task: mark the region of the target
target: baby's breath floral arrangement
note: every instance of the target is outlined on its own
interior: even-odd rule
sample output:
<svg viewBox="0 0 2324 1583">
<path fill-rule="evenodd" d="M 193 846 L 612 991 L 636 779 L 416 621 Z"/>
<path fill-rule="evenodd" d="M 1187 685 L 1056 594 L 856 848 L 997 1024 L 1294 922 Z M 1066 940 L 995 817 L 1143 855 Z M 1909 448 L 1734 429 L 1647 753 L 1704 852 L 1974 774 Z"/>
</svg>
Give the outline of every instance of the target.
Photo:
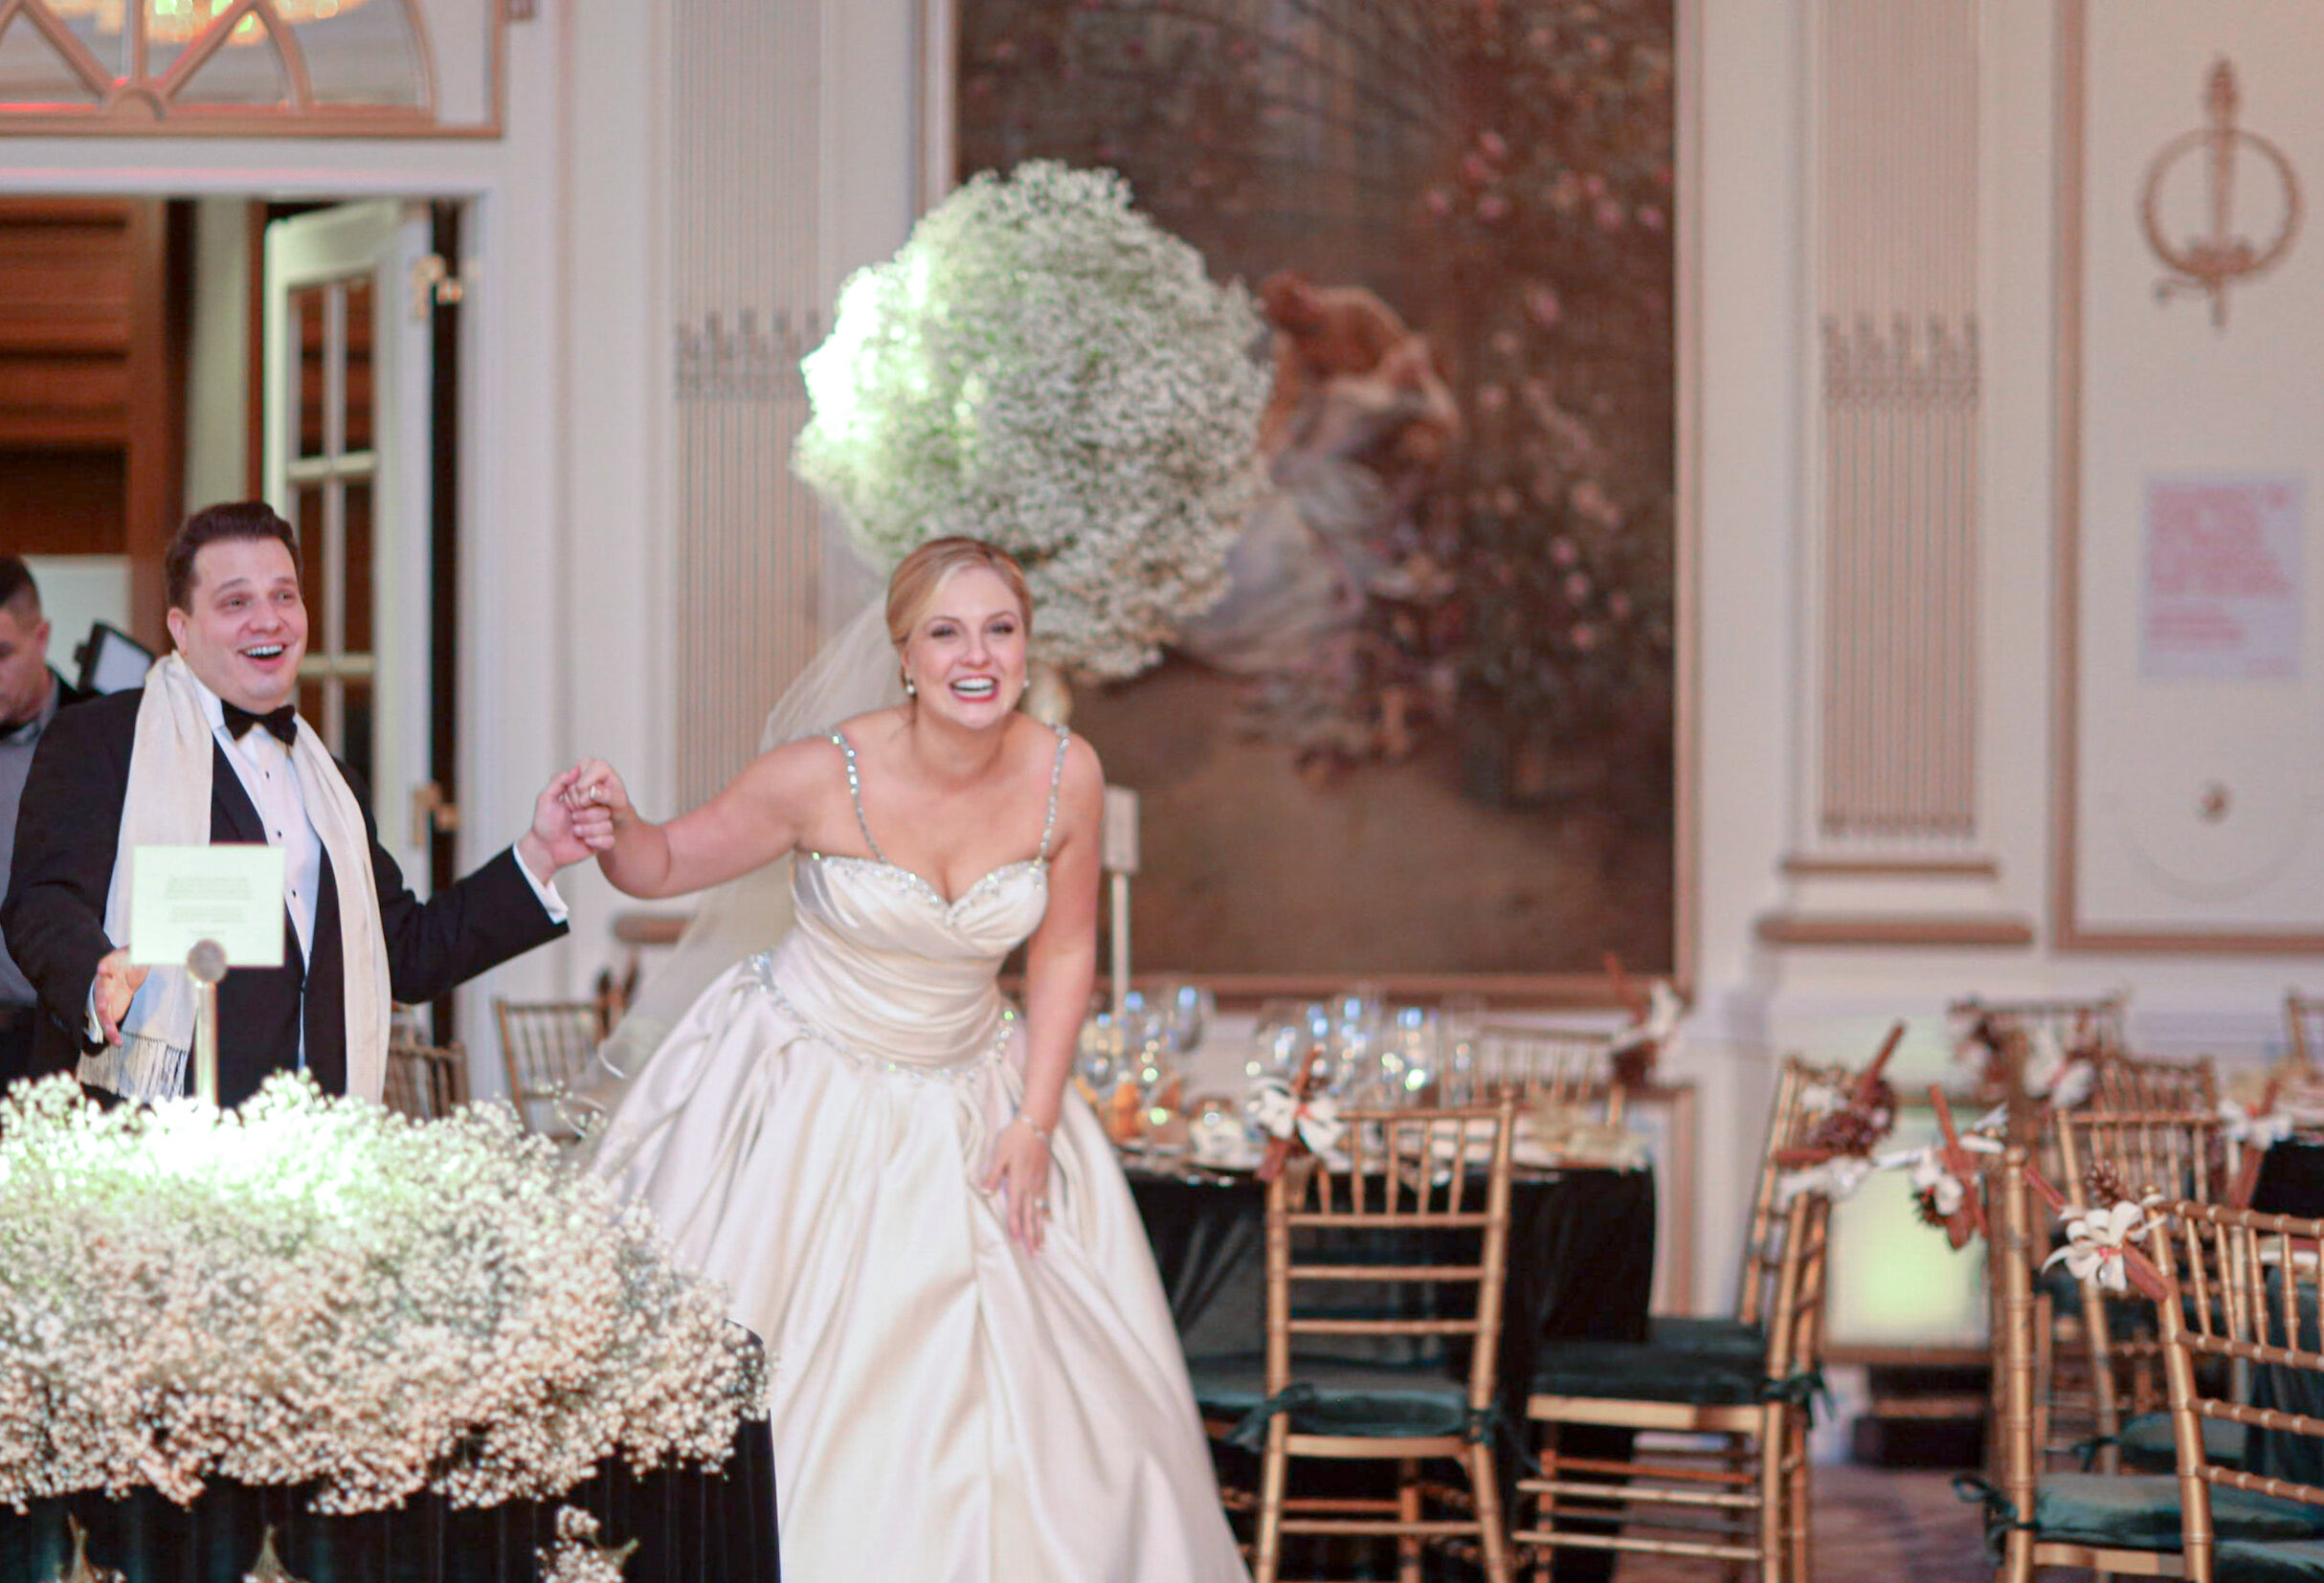
<svg viewBox="0 0 2324 1583">
<path fill-rule="evenodd" d="M 17 1087 L 0 1102 L 0 1502 L 146 1485 L 184 1505 L 211 1479 L 312 1487 L 315 1510 L 341 1513 L 388 1507 L 425 1488 L 462 1505 L 558 1496 L 615 1456 L 641 1470 L 672 1461 L 723 1462 L 742 1416 L 763 1414 L 764 1377 L 754 1346 L 726 1320 L 723 1293 L 675 1270 L 642 1210 L 624 1206 L 501 1106 L 469 1107 L 445 1120 L 420 1124 L 363 1101 L 324 1097 L 306 1078 L 279 1075 L 234 1113 L 188 1102 L 100 1111 L 68 1077 Z"/>
<path fill-rule="evenodd" d="M 981 172 L 925 216 L 892 260 L 858 272 L 841 291 L 833 333 L 802 368 L 815 412 L 795 450 L 795 470 L 838 505 L 876 565 L 886 567 L 927 538 L 967 533 L 1001 546 L 1024 564 L 1038 611 L 1035 656 L 1091 678 L 1131 677 L 1152 663 L 1181 619 L 1208 609 L 1225 591 L 1224 557 L 1256 487 L 1256 428 L 1270 387 L 1263 324 L 1243 289 L 1211 282 L 1199 254 L 1132 209 L 1128 185 L 1114 172 L 1032 160 L 1004 177 Z"/>
</svg>

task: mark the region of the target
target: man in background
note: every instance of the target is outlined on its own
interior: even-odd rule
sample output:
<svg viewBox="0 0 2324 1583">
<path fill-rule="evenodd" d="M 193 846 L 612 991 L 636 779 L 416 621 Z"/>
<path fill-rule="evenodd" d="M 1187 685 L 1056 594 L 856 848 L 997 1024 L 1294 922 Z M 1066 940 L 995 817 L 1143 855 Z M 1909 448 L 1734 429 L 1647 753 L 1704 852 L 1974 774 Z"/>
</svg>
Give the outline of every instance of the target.
<svg viewBox="0 0 2324 1583">
<path fill-rule="evenodd" d="M 36 584 L 21 557 L 0 554 L 0 892 L 4 892 L 12 854 L 19 802 L 36 746 L 58 709 L 87 697 L 68 683 L 49 666 L 47 656 L 51 628 L 44 615 Z M 35 1013 L 35 993 L 28 979 L 0 942 L 0 1084 L 11 1082 L 30 1073 Z"/>
</svg>

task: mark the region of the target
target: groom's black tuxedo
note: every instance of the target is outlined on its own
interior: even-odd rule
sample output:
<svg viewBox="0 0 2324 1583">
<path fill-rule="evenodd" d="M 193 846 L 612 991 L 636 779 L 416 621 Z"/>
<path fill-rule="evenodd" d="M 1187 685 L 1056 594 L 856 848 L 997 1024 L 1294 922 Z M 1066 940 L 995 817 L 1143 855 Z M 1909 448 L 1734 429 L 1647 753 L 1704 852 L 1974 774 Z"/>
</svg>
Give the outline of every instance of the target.
<svg viewBox="0 0 2324 1583">
<path fill-rule="evenodd" d="M 10 952 L 34 985 L 40 1002 L 31 1068 L 35 1075 L 75 1069 L 84 1049 L 88 997 L 100 959 L 114 948 L 101 927 L 128 779 L 140 691 L 104 697 L 56 716 L 37 747 L 20 805 L 13 865 L 0 920 Z M 346 1081 L 344 980 L 338 909 L 342 893 L 324 853 L 308 959 L 303 960 L 287 908 L 282 968 L 232 970 L 219 990 L 220 1100 L 231 1105 L 251 1095 L 268 1072 L 296 1066 L 303 1026 L 307 1066 L 326 1091 L 343 1092 Z M 420 1002 L 566 931 L 547 914 L 510 850 L 424 903 L 410 892 L 394 860 L 379 846 L 363 787 L 349 780 L 364 806 L 392 993 L 398 1001 Z M 259 817 L 223 748 L 212 747 L 211 841 L 263 843 Z"/>
</svg>

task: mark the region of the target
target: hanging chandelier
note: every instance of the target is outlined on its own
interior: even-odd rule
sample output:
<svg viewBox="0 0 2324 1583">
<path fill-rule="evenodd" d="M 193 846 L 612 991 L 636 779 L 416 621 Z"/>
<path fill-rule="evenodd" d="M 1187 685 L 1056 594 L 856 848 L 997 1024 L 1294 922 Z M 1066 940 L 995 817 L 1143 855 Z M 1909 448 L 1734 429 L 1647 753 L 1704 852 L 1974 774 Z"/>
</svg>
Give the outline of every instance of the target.
<svg viewBox="0 0 2324 1583">
<path fill-rule="evenodd" d="M 145 36 L 151 44 L 181 46 L 190 43 L 234 7 L 237 0 L 142 0 L 145 14 Z M 89 17 L 99 34 L 118 35 L 123 30 L 125 9 L 141 0 L 51 0 L 51 9 L 65 18 Z M 365 0 L 272 0 L 271 10 L 284 24 L 294 26 L 327 20 L 363 4 Z M 262 34 L 265 27 L 256 11 L 246 14 L 235 26 L 227 42 L 237 45 L 255 43 Z"/>
</svg>

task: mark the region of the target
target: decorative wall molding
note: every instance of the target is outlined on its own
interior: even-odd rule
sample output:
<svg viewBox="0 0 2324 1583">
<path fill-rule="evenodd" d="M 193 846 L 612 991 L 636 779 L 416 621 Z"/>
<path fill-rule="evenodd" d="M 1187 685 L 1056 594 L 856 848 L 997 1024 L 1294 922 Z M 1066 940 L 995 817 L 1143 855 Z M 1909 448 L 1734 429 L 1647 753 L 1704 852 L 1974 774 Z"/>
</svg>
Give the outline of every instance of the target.
<svg viewBox="0 0 2324 1583">
<path fill-rule="evenodd" d="M 1812 11 L 1815 115 L 1811 162 L 1813 282 L 1819 360 L 1811 422 L 1810 659 L 1812 685 L 1802 846 L 1811 857 L 1928 859 L 1969 857 L 1978 834 L 1978 616 L 1980 358 L 1978 301 L 1978 12 L 1974 0 L 1937 0 L 1904 8 L 1875 0 L 1819 0 Z"/>
<path fill-rule="evenodd" d="M 2033 945 L 2035 934 L 2030 921 L 2011 916 L 1975 917 L 1818 915 L 1781 912 L 1764 915 L 1755 925 L 1759 938 L 1769 944 L 1792 947 L 1869 947 L 1904 948 L 2022 948 Z"/>
<path fill-rule="evenodd" d="M 1818 835 L 1861 848 L 1897 840 L 1966 842 L 1977 835 L 1976 528 L 1978 344 L 1977 317 L 1897 314 L 1885 324 L 1863 313 L 1847 323 L 1828 315 L 1823 323 L 1824 539 Z"/>
<path fill-rule="evenodd" d="M 767 709 L 820 642 L 821 514 L 813 494 L 790 473 L 791 449 L 809 413 L 797 361 L 821 338 L 825 293 L 817 227 L 823 150 L 822 8 L 815 4 L 770 6 L 759 0 L 673 0 L 670 9 L 670 139 L 667 163 L 672 356 L 676 790 L 682 807 L 715 793 L 756 749 Z"/>
<path fill-rule="evenodd" d="M 2180 658 L 2173 631 L 2156 625 L 2158 544 L 2177 544 L 2173 501 L 2183 491 L 2225 501 L 2281 485 L 2293 500 L 2291 524 L 2306 534 L 2299 496 L 2320 406 L 2309 372 L 2324 346 L 2305 307 L 2317 280 L 2313 257 L 2290 251 L 2300 219 L 2295 156 L 2324 145 L 2324 123 L 2284 65 L 2319 36 L 2313 19 L 2210 0 L 2137 17 L 2078 0 L 2056 0 L 2054 332 L 2055 580 L 2051 939 L 2061 951 L 2259 956 L 2324 953 L 2324 907 L 2316 903 L 2324 800 L 2315 791 L 2324 744 L 2314 722 L 2324 684 L 2298 653 L 2263 664 L 2232 641 L 2202 670 Z M 2324 610 L 2290 549 L 2291 622 L 2313 624 Z M 2240 131 L 2241 100 L 2263 95 L 2273 144 Z M 2168 75 L 2189 84 L 2190 100 L 2160 104 L 2141 85 Z M 2246 291 L 2230 322 L 2225 293 L 2275 268 L 2285 289 Z M 2195 602 L 2238 634 L 2246 615 L 2224 595 Z M 2171 301 L 2192 291 L 2210 299 L 2208 322 L 2188 320 Z M 2275 567 L 2273 541 L 2256 537 L 2241 552 L 2255 566 Z M 2201 83 L 2209 124 L 2182 132 Z M 2220 525 L 2206 518 L 2198 545 L 2212 546 Z M 2246 61 L 2249 79 L 2239 85 L 2229 60 Z"/>
<path fill-rule="evenodd" d="M 776 308 L 771 325 L 762 327 L 755 308 L 743 307 L 729 325 L 715 308 L 704 315 L 699 324 L 680 323 L 675 330 L 675 395 L 680 402 L 717 400 L 771 401 L 805 399 L 799 362 L 822 338 L 821 313 L 817 308 L 807 308 L 797 328 L 793 327 L 788 310 Z"/>
</svg>

